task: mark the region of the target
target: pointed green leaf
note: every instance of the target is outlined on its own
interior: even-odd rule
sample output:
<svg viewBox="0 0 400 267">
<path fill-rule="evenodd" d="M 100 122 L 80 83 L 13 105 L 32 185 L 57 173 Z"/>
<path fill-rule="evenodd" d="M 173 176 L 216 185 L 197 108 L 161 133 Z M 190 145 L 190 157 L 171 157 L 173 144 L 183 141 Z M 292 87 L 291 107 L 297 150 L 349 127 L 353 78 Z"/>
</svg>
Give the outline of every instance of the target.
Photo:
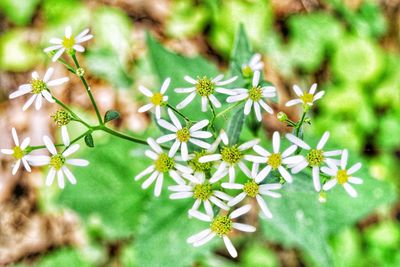
<svg viewBox="0 0 400 267">
<path fill-rule="evenodd" d="M 104 118 L 104 123 L 106 123 L 113 120 L 118 119 L 120 117 L 120 113 L 118 111 L 112 110 L 108 110 L 105 115 Z"/>
<path fill-rule="evenodd" d="M 92 149 L 95 145 L 94 146 L 94 141 L 92 136 L 91 134 L 87 134 L 84 139 L 85 142 L 88 147 L 92 147 Z"/>
</svg>

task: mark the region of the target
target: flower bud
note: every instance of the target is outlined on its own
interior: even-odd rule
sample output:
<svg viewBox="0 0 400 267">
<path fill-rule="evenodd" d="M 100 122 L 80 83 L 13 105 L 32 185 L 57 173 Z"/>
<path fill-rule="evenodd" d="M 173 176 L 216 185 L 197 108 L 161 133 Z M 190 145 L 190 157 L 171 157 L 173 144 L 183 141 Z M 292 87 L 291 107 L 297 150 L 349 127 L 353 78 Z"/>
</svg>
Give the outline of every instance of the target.
<svg viewBox="0 0 400 267">
<path fill-rule="evenodd" d="M 55 113 L 55 114 L 51 116 L 53 119 L 56 125 L 59 127 L 67 125 L 71 120 L 72 118 L 71 116 L 66 110 L 62 109 L 58 109 Z"/>
<path fill-rule="evenodd" d="M 79 68 L 76 70 L 76 74 L 81 77 L 83 77 L 85 73 L 84 69 L 83 68 Z"/>
<path fill-rule="evenodd" d="M 319 193 L 318 199 L 320 203 L 325 203 L 327 200 L 327 196 L 326 192 L 323 191 Z"/>
<path fill-rule="evenodd" d="M 282 122 L 286 122 L 288 118 L 287 114 L 281 111 L 281 113 L 280 111 L 277 115 L 278 120 Z"/>
</svg>

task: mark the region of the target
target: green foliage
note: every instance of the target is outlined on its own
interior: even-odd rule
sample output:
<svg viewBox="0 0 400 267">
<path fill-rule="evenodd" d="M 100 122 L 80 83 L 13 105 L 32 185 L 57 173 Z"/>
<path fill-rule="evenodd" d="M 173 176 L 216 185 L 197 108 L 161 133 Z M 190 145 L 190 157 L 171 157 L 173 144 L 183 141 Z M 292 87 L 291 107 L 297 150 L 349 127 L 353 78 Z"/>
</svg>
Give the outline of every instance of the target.
<svg viewBox="0 0 400 267">
<path fill-rule="evenodd" d="M 28 24 L 31 20 L 35 12 L 40 0 L 2 0 L 0 3 L 0 13 L 4 13 L 8 19 L 10 21 L 18 26 L 22 26 Z"/>
<path fill-rule="evenodd" d="M 60 267 L 67 267 L 74 266 L 87 267 L 92 266 L 87 262 L 86 262 L 77 250 L 70 248 L 61 248 L 63 249 L 56 250 L 52 252 L 51 252 L 42 258 L 40 260 L 36 266 L 41 267 L 51 267 L 55 266 Z"/>
<path fill-rule="evenodd" d="M 132 80 L 128 74 L 123 66 L 122 62 L 120 61 L 116 52 L 108 48 L 104 48 L 99 50 L 93 50 L 89 51 L 86 55 L 86 61 L 89 71 L 95 75 L 109 82 L 114 86 L 118 88 L 129 88 L 132 84 Z"/>
<path fill-rule="evenodd" d="M 88 147 L 94 147 L 95 145 L 94 146 L 94 141 L 92 136 L 91 134 L 87 134 L 84 139 L 85 143 Z"/>
<path fill-rule="evenodd" d="M 13 30 L 7 32 L 0 36 L 0 70 L 19 72 L 31 70 L 38 62 L 39 58 L 40 58 L 37 53 L 37 50 L 33 48 L 27 40 L 27 32 L 20 30 Z"/>
<path fill-rule="evenodd" d="M 78 180 L 76 186 L 67 186 L 60 196 L 59 203 L 67 206 L 75 210 L 80 216 L 86 220 L 93 216 L 98 217 L 104 227 L 105 234 L 107 238 L 122 238 L 131 236 L 138 227 L 139 219 L 139 215 L 143 209 L 142 203 L 147 197 L 147 192 L 142 190 L 138 183 L 134 183 L 133 178 L 136 173 L 146 167 L 148 160 L 136 160 L 132 153 L 138 155 L 144 153 L 139 146 L 135 150 L 135 146 L 130 143 L 116 139 L 111 139 L 110 143 L 102 144 L 97 144 L 96 150 L 87 151 L 84 156 L 90 163 L 91 168 L 75 168 L 74 172 Z"/>
<path fill-rule="evenodd" d="M 332 250 L 328 242 L 328 238 L 346 225 L 351 225 L 371 212 L 379 205 L 386 204 L 393 202 L 395 198 L 395 193 L 392 187 L 387 184 L 371 179 L 365 171 L 357 175 L 364 178 L 364 184 L 356 187 L 359 195 L 356 199 L 350 199 L 344 190 L 338 186 L 331 190 L 328 195 L 327 201 L 324 205 L 318 201 L 318 196 L 312 187 L 311 177 L 302 174 L 294 176 L 294 181 L 292 185 L 287 185 L 282 191 L 282 198 L 268 202 L 274 216 L 272 220 L 261 220 L 263 232 L 266 238 L 283 244 L 290 247 L 298 247 L 304 250 L 318 266 L 332 266 L 333 258 Z"/>
</svg>

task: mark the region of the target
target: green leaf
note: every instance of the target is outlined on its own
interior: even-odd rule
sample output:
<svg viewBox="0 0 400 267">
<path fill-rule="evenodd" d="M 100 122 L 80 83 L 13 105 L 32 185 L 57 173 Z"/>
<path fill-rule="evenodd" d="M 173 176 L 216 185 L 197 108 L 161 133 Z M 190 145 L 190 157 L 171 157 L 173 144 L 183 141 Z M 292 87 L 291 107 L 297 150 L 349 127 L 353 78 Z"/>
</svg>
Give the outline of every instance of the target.
<svg viewBox="0 0 400 267">
<path fill-rule="evenodd" d="M 92 147 L 92 149 L 95 145 L 94 146 L 94 141 L 92 136 L 90 133 L 86 135 L 84 139 L 85 142 L 88 147 Z"/>
<path fill-rule="evenodd" d="M 109 238 L 125 238 L 133 234 L 139 223 L 139 216 L 143 209 L 142 205 L 147 195 L 147 191 L 142 190 L 139 183 L 133 181 L 133 177 L 141 170 L 146 168 L 148 161 L 143 157 L 144 151 L 144 147 L 130 143 L 124 140 L 112 138 L 106 144 L 97 144 L 96 150 L 88 150 L 81 157 L 89 160 L 91 166 L 84 168 L 77 168 L 73 170 L 78 182 L 75 186 L 69 185 L 62 192 L 59 199 L 59 203 L 74 209 L 85 221 L 94 216 L 99 219 L 104 228 L 105 235 Z M 134 159 L 139 156 L 140 160 Z"/>
<path fill-rule="evenodd" d="M 120 117 L 120 113 L 118 111 L 112 110 L 108 110 L 105 115 L 104 118 L 104 123 L 106 123 L 113 120 L 118 119 Z"/>
<path fill-rule="evenodd" d="M 174 92 L 173 88 L 184 87 L 188 87 L 192 86 L 183 79 L 185 75 L 195 78 L 198 76 L 203 77 L 201 76 L 213 77 L 217 75 L 218 71 L 215 65 L 207 61 L 203 58 L 199 56 L 190 58 L 182 56 L 167 50 L 152 37 L 148 34 L 147 39 L 147 43 L 149 51 L 149 56 L 155 73 L 158 77 L 160 84 L 168 77 L 171 77 L 171 83 L 169 88 L 166 93 L 169 97 L 168 103 L 175 106 L 183 100 L 188 94 L 178 94 Z M 211 118 L 211 110 L 207 113 L 199 112 L 201 110 L 200 97 L 196 96 L 193 102 L 181 111 L 185 114 L 190 114 L 190 118 L 194 120 L 200 120 L 206 118 L 206 117 Z"/>
<path fill-rule="evenodd" d="M 181 267 L 192 266 L 196 259 L 208 256 L 210 245 L 194 248 L 185 241 L 188 237 L 202 230 L 207 228 L 207 224 L 195 219 L 189 219 L 187 212 L 193 203 L 193 201 L 180 200 L 169 200 L 167 194 L 162 194 L 161 198 L 152 198 L 145 207 L 145 211 L 140 221 L 140 227 L 135 240 L 135 247 L 137 255 L 141 255 L 137 259 L 137 266 L 165 267 L 167 262 L 167 266 Z"/>
<path fill-rule="evenodd" d="M 308 175 L 302 174 L 295 176 L 293 184 L 287 184 L 282 192 L 282 198 L 269 202 L 269 206 L 274 216 L 272 220 L 262 220 L 262 230 L 266 238 L 283 244 L 290 247 L 297 247 L 303 249 L 305 253 L 311 257 L 314 262 L 321 266 L 332 266 L 332 250 L 327 241 L 330 235 L 337 233 L 343 227 L 353 224 L 373 211 L 377 206 L 390 203 L 394 201 L 396 196 L 392 187 L 387 184 L 368 177 L 367 173 L 361 171 L 357 176 L 364 178 L 364 184 L 355 187 L 359 195 L 355 200 L 348 196 L 341 186 L 337 186 L 327 193 L 327 202 L 323 204 L 318 201 L 318 195 L 314 190 L 312 184 L 312 178 Z"/>
<path fill-rule="evenodd" d="M 228 127 L 227 134 L 229 138 L 229 143 L 232 144 L 237 144 L 239 141 L 240 135 L 244 124 L 245 118 L 243 110 L 243 108 L 240 108 L 235 112 L 230 121 Z"/>
<path fill-rule="evenodd" d="M 31 20 L 35 12 L 36 8 L 39 3 L 39 0 L 0 0 L 0 12 L 5 14 L 9 20 L 19 26 L 28 24 Z"/>
<path fill-rule="evenodd" d="M 109 48 L 101 48 L 103 49 L 91 50 L 86 54 L 86 62 L 89 70 L 96 76 L 109 82 L 114 86 L 118 88 L 129 88 L 132 84 L 132 80 L 125 69 L 123 64 L 119 58 L 116 52 Z"/>
<path fill-rule="evenodd" d="M 50 267 L 54 266 L 63 267 L 78 266 L 87 267 L 91 266 L 89 263 L 84 260 L 82 255 L 76 250 L 71 248 L 63 248 L 58 250 L 52 251 L 40 259 L 36 265 L 35 263 L 36 266 L 41 267 Z"/>
</svg>

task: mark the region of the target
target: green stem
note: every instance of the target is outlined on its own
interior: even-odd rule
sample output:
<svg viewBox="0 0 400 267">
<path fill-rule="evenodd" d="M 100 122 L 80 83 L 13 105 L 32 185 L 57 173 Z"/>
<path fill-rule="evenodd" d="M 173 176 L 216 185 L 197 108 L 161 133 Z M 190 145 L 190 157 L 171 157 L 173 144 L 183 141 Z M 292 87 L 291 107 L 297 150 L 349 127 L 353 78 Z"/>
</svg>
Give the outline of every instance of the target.
<svg viewBox="0 0 400 267">
<path fill-rule="evenodd" d="M 216 113 L 214 108 L 210 100 L 208 99 L 210 98 L 207 98 L 208 102 L 208 106 L 209 105 L 213 115 L 213 117 L 210 122 L 209 124 L 213 132 L 216 133 L 215 126 L 214 128 L 214 124 L 216 117 Z"/>
<path fill-rule="evenodd" d="M 303 111 L 303 113 L 301 119 L 297 124 L 296 126 L 296 130 L 295 134 L 297 138 L 298 137 L 300 132 L 300 130 L 304 122 L 305 117 L 307 112 Z"/>
<path fill-rule="evenodd" d="M 103 125 L 102 117 L 101 116 L 97 105 L 90 88 L 86 80 L 83 75 L 79 75 L 80 78 L 86 90 L 92 104 L 95 110 L 98 121 L 100 125 Z M 71 55 L 77 69 L 81 68 L 80 67 L 79 63 L 76 57 L 75 53 L 74 53 Z"/>
<path fill-rule="evenodd" d="M 245 101 L 240 101 L 235 104 L 230 106 L 216 115 L 216 118 L 223 116 L 223 115 L 236 107 L 243 103 Z"/>
<path fill-rule="evenodd" d="M 61 57 L 56 61 L 58 61 L 64 65 L 68 70 L 74 74 L 76 74 L 76 72 L 74 68 L 63 59 Z"/>
<path fill-rule="evenodd" d="M 94 131 L 99 130 L 106 132 L 109 134 L 110 134 L 119 138 L 127 140 L 132 142 L 141 144 L 148 145 L 147 141 L 139 138 L 129 136 L 116 131 L 109 128 L 103 125 L 101 125 L 94 128 L 93 129 Z"/>
<path fill-rule="evenodd" d="M 191 122 L 191 120 L 186 116 L 178 110 L 172 106 L 168 103 L 167 102 L 167 107 L 174 111 L 177 115 L 181 116 L 186 122 Z"/>
</svg>

